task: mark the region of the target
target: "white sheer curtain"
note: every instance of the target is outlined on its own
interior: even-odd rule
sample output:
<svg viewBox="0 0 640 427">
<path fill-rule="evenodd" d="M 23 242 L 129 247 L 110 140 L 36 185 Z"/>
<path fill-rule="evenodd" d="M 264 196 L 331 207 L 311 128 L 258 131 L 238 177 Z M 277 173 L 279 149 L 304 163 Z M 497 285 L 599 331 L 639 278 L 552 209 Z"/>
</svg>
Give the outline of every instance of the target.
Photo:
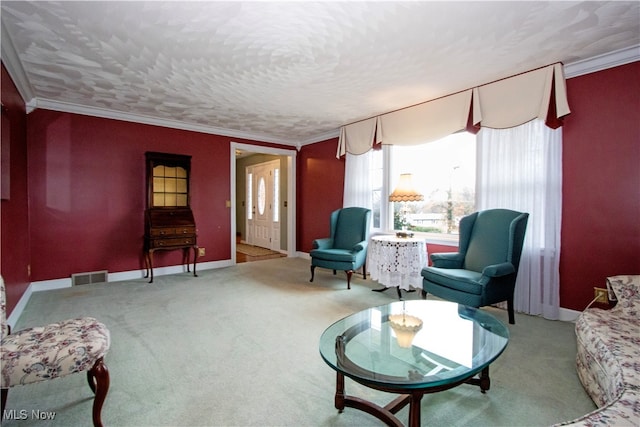
<svg viewBox="0 0 640 427">
<path fill-rule="evenodd" d="M 506 129 L 482 128 L 478 135 L 476 208 L 480 210 L 495 208 L 506 208 L 529 213 L 529 219 L 514 297 L 514 310 L 555 320 L 559 318 L 559 272 L 562 190 L 562 127 L 554 131 L 537 119 L 517 127 Z"/>
<path fill-rule="evenodd" d="M 345 162 L 345 178 L 343 200 L 343 207 L 360 207 L 373 209 L 372 193 L 373 193 L 371 174 L 371 157 L 374 150 L 370 150 L 365 153 L 356 155 L 347 152 Z"/>
</svg>

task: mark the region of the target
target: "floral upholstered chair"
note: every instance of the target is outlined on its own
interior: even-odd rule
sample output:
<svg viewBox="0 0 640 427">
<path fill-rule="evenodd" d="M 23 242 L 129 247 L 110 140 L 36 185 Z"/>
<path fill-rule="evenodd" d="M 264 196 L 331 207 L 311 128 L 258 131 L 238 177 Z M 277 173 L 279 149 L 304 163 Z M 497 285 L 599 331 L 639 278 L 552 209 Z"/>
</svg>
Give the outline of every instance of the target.
<svg viewBox="0 0 640 427">
<path fill-rule="evenodd" d="M 9 388 L 57 378 L 71 374 L 86 371 L 89 385 L 95 395 L 92 416 L 94 426 L 102 426 L 101 410 L 107 394 L 110 380 L 108 370 L 103 360 L 110 346 L 110 334 L 108 329 L 94 318 L 88 317 L 67 320 L 42 327 L 33 327 L 9 334 L 10 330 L 6 320 L 5 284 L 0 276 L 0 320 L 1 324 L 0 359 L 1 372 L 0 379 L 2 413 L 4 410 Z"/>
</svg>

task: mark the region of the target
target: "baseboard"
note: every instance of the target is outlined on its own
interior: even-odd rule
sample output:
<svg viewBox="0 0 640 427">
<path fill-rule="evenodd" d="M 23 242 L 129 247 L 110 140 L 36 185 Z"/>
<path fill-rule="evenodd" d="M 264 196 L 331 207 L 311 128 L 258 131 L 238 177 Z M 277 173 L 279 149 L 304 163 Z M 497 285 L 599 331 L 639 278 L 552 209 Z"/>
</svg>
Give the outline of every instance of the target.
<svg viewBox="0 0 640 427">
<path fill-rule="evenodd" d="M 571 322 L 575 322 L 575 321 L 581 313 L 581 311 L 571 310 L 573 309 L 560 308 L 559 311 L 559 318 L 558 320 L 562 321 Z"/>
<path fill-rule="evenodd" d="M 17 322 L 19 318 L 26 306 L 29 300 L 31 295 L 33 291 L 31 283 L 27 288 L 7 319 L 7 322 L 10 326 L 13 331 Z"/>
</svg>

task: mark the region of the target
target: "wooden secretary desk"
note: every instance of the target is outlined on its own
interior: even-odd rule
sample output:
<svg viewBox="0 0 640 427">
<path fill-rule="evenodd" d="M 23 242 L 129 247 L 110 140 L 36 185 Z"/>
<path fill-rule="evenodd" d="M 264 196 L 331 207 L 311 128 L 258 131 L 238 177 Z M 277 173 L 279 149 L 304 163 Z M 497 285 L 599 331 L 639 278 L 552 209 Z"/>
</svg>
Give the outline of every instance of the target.
<svg viewBox="0 0 640 427">
<path fill-rule="evenodd" d="M 146 277 L 150 277 L 149 283 L 153 283 L 153 260 L 154 252 L 158 250 L 183 250 L 183 264 L 187 264 L 187 271 L 189 271 L 189 253 L 193 250 L 193 275 L 197 277 L 196 270 L 197 251 L 196 228 L 193 214 L 190 208 L 190 170 L 191 156 L 153 152 L 146 152 L 147 207 L 145 214 L 144 252 L 146 267 Z"/>
</svg>

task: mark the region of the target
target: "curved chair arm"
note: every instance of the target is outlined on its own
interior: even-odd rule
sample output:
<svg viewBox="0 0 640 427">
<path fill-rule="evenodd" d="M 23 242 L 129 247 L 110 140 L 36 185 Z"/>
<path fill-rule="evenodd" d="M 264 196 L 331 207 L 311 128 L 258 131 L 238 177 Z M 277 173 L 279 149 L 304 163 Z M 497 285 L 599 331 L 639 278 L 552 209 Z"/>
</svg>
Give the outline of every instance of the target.
<svg viewBox="0 0 640 427">
<path fill-rule="evenodd" d="M 449 269 L 457 269 L 462 268 L 462 264 L 464 259 L 463 255 L 459 253 L 432 253 L 430 257 L 433 267 Z"/>
<path fill-rule="evenodd" d="M 317 239 L 313 241 L 312 245 L 313 249 L 329 249 L 333 247 L 333 239 L 329 238 L 320 238 L 322 239 Z"/>
<path fill-rule="evenodd" d="M 358 243 L 353 247 L 352 251 L 355 252 L 359 252 L 367 249 L 368 245 L 368 241 L 365 240 Z"/>
<path fill-rule="evenodd" d="M 516 272 L 515 268 L 513 264 L 508 262 L 504 262 L 506 263 L 501 263 L 488 266 L 484 268 L 482 272 L 483 276 L 492 277 L 499 277 L 508 275 Z"/>
</svg>

